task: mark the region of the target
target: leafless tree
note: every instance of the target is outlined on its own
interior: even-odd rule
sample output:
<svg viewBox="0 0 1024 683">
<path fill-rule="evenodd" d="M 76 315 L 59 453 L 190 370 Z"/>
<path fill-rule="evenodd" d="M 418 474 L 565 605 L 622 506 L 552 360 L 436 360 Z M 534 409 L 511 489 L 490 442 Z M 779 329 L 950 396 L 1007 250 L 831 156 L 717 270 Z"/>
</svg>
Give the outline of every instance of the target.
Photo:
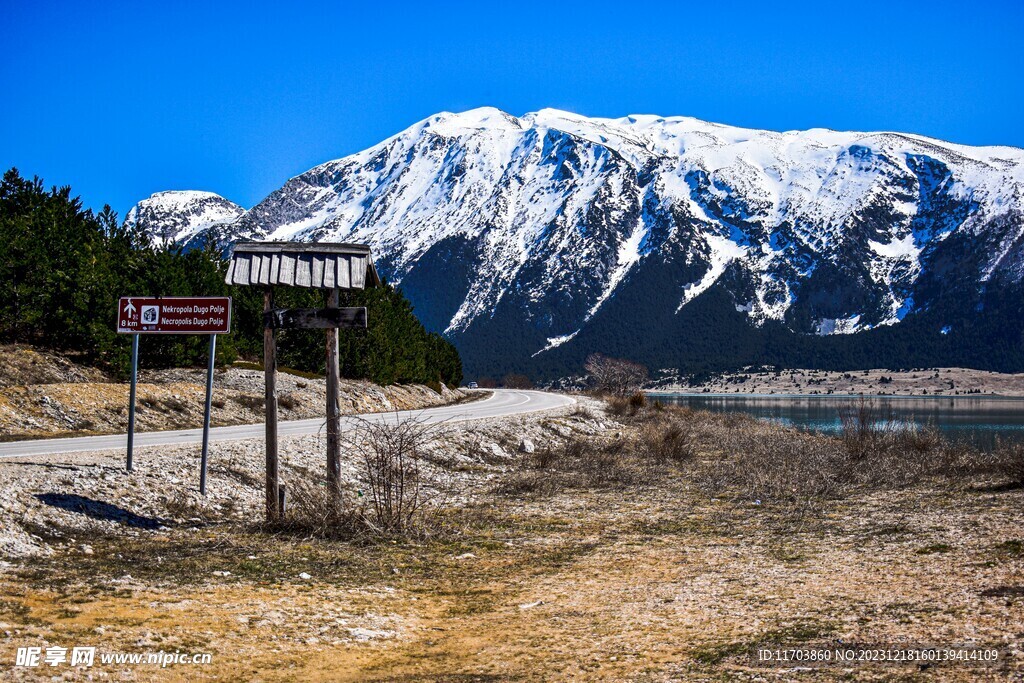
<svg viewBox="0 0 1024 683">
<path fill-rule="evenodd" d="M 644 365 L 628 360 L 611 358 L 602 354 L 594 353 L 587 358 L 584 366 L 588 374 L 592 388 L 602 393 L 606 393 L 618 396 L 626 396 L 639 390 L 648 379 L 648 370 Z"/>
</svg>

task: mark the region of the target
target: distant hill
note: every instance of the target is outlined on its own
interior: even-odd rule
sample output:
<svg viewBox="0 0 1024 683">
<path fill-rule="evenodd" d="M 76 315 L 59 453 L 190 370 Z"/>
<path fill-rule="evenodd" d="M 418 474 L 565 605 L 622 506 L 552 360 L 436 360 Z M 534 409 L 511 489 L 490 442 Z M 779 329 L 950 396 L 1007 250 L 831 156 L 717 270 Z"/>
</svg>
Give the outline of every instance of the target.
<svg viewBox="0 0 1024 683">
<path fill-rule="evenodd" d="M 126 227 L 143 229 L 158 242 L 186 242 L 197 234 L 216 226 L 233 222 L 246 212 L 243 208 L 213 193 L 196 191 L 166 191 L 153 194 L 130 209 L 125 220 Z"/>
</svg>

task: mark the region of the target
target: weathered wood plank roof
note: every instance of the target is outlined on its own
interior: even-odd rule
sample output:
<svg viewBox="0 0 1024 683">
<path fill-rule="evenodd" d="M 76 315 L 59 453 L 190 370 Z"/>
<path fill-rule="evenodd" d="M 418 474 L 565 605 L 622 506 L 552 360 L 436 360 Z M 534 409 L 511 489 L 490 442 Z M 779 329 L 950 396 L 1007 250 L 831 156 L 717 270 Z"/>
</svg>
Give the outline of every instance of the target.
<svg viewBox="0 0 1024 683">
<path fill-rule="evenodd" d="M 375 269 L 369 247 L 365 245 L 337 243 L 247 242 L 238 242 L 233 248 L 225 280 L 228 285 L 276 285 L 328 289 L 361 289 L 380 285 L 380 279 Z"/>
</svg>

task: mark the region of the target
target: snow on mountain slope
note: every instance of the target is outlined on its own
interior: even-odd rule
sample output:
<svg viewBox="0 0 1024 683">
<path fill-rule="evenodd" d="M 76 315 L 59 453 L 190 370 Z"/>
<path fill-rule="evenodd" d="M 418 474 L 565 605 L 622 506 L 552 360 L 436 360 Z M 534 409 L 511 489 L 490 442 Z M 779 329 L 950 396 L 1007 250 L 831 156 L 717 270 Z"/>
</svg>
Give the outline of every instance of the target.
<svg viewBox="0 0 1024 683">
<path fill-rule="evenodd" d="M 490 107 L 435 115 L 362 152 L 320 165 L 294 178 L 243 215 L 235 205 L 207 222 L 206 213 L 181 213 L 167 231 L 184 243 L 208 234 L 226 244 L 239 239 L 366 242 L 373 246 L 383 274 L 406 290 L 424 321 L 458 340 L 499 328 L 515 330 L 516 355 L 530 357 L 584 342 L 617 296 L 642 282 L 656 283 L 650 295 L 667 314 L 679 314 L 713 286 L 727 290 L 738 310 L 758 326 L 772 319 L 799 333 L 840 335 L 892 324 L 933 304 L 950 261 L 973 269 L 964 276 L 978 288 L 993 280 L 1019 282 L 1022 276 L 1022 188 L 1024 184 L 1024 150 L 1007 147 L 968 147 L 908 134 L 839 132 L 819 129 L 781 133 L 731 127 L 684 117 L 633 116 L 601 120 L 549 109 L 516 117 Z M 954 234 L 956 248 L 970 257 L 958 260 L 943 243 Z"/>
<path fill-rule="evenodd" d="M 185 242 L 197 234 L 212 227 L 232 222 L 246 212 L 243 208 L 213 193 L 198 191 L 165 191 L 156 193 L 135 205 L 127 214 L 125 224 L 129 226 L 140 226 L 159 242 Z"/>
</svg>

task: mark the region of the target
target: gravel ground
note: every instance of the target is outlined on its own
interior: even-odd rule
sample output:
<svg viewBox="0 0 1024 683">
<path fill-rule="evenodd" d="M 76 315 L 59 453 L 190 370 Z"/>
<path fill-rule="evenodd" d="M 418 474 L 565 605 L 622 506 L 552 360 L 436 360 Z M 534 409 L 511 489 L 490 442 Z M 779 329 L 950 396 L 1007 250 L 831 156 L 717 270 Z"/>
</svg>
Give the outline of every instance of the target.
<svg viewBox="0 0 1024 683">
<path fill-rule="evenodd" d="M 134 536 L 167 530 L 183 523 L 259 519 L 263 516 L 265 455 L 263 439 L 211 443 L 206 499 L 198 493 L 200 445 L 136 448 L 133 473 L 125 470 L 123 452 L 111 451 L 0 460 L 0 489 L 6 492 L 0 500 L 0 556 L 12 557 L 53 553 L 55 548 L 87 549 L 91 533 L 123 533 Z M 539 417 L 529 416 L 477 420 L 466 425 L 452 424 L 428 428 L 430 465 L 436 478 L 459 481 L 464 492 L 490 481 L 509 466 L 524 440 L 539 445 L 572 433 L 591 434 L 615 427 L 611 420 L 567 417 L 568 408 Z M 280 438 L 281 483 L 316 480 L 325 468 L 325 434 Z M 343 454 L 343 478 L 359 489 L 359 464 L 347 448 Z"/>
</svg>

